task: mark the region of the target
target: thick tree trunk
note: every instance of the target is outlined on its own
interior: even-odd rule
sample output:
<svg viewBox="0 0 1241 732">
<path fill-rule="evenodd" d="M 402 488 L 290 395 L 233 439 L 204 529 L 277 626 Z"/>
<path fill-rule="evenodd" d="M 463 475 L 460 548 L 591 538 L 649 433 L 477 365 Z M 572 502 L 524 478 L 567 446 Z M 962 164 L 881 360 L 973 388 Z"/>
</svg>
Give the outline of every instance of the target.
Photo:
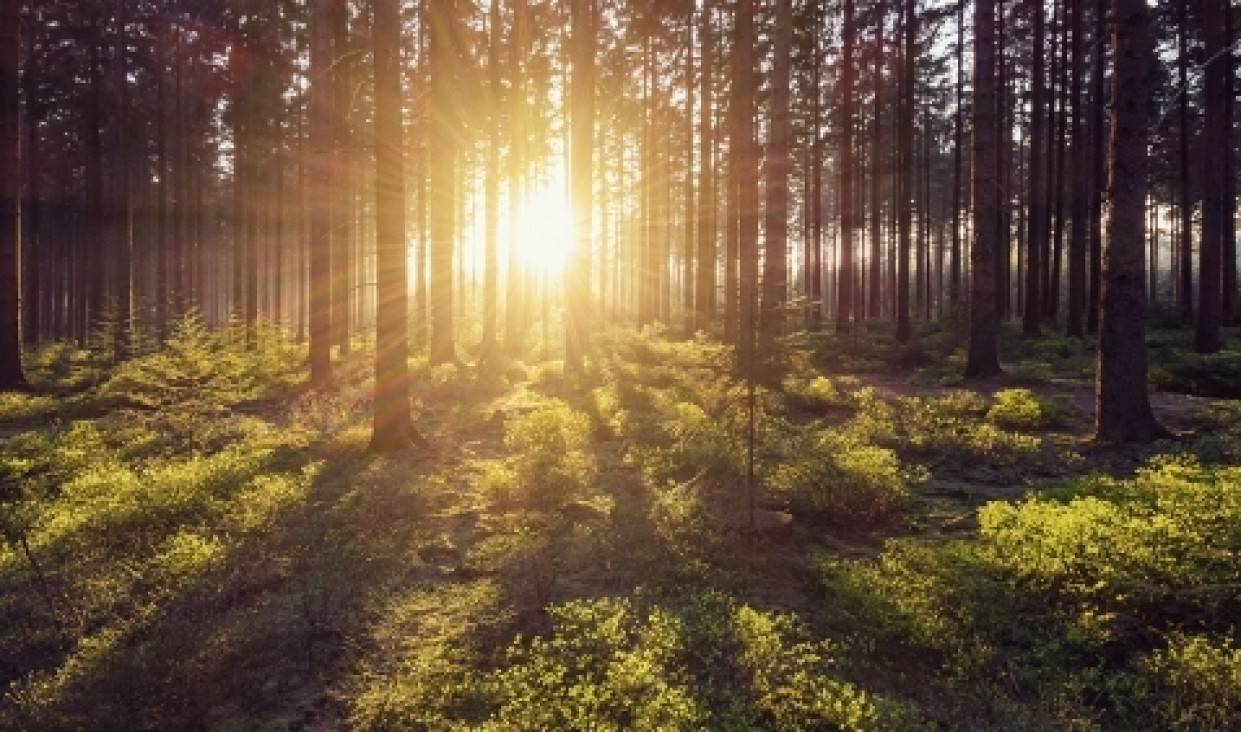
<svg viewBox="0 0 1241 732">
<path fill-rule="evenodd" d="M 1145 340 L 1145 280 L 1143 247 L 1145 219 L 1148 130 L 1147 111 L 1152 88 L 1153 48 L 1145 0 L 1113 0 L 1115 29 L 1112 40 L 1115 63 L 1111 103 L 1113 113 L 1109 144 L 1108 199 L 1109 209 L 1103 265 L 1103 281 L 1096 389 L 1096 439 L 1104 441 L 1148 441 L 1168 434 L 1152 415 L 1147 388 L 1147 354 Z"/>
<path fill-rule="evenodd" d="M 373 451 L 392 451 L 423 441 L 412 423 L 408 363 L 408 284 L 405 218 L 405 189 L 400 40 L 401 27 L 399 0 L 374 0 L 373 34 L 375 109 L 375 189 L 377 312 L 373 430 L 370 447 Z"/>
<path fill-rule="evenodd" d="M 999 147 L 998 132 L 995 122 L 996 112 L 996 75 L 995 9 L 994 0 L 976 0 L 974 71 L 975 94 L 973 112 L 974 133 L 972 163 L 974 210 L 973 244 L 971 251 L 971 283 L 969 340 L 965 377 L 970 378 L 985 378 L 1001 373 L 998 350 L 998 316 L 996 301 L 995 261 L 998 231 L 996 223 L 1000 213 L 1000 188 L 997 180 Z"/>
<path fill-rule="evenodd" d="M 332 344 L 332 279 L 333 247 L 329 206 L 333 179 L 331 65 L 333 61 L 330 19 L 332 0 L 312 0 L 310 23 L 309 149 L 310 190 L 309 195 L 309 288 L 308 299 L 310 383 L 314 388 L 326 387 L 332 380 L 331 348 Z"/>
<path fill-rule="evenodd" d="M 19 69 L 20 61 L 19 22 L 19 0 L 0 0 L 0 391 L 22 388 L 26 385 L 21 359 L 20 310 L 20 199 L 21 169 L 19 155 Z"/>
<path fill-rule="evenodd" d="M 1223 51 L 1228 40 L 1224 38 L 1225 25 L 1224 0 L 1205 0 L 1202 4 L 1204 14 L 1202 19 L 1206 64 L 1204 72 L 1204 108 L 1202 154 L 1202 223 L 1199 262 L 1199 302 L 1195 332 L 1195 350 L 1200 353 L 1215 353 L 1222 348 L 1221 331 L 1223 320 L 1222 296 L 1224 235 L 1226 157 L 1229 137 L 1226 127 L 1225 98 L 1227 91 L 1226 75 L 1228 68 Z"/>
</svg>

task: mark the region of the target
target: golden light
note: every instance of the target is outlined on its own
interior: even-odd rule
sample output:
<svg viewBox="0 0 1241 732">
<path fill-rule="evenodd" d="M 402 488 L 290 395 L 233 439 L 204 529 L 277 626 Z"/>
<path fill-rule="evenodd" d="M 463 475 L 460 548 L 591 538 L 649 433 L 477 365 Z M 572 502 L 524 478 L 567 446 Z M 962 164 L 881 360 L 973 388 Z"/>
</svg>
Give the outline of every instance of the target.
<svg viewBox="0 0 1241 732">
<path fill-rule="evenodd" d="M 523 207 L 517 221 L 515 248 L 515 255 L 522 264 L 534 273 L 543 276 L 552 276 L 562 272 L 573 249 L 575 238 L 575 223 L 573 211 L 562 187 L 550 186 L 534 191 Z"/>
</svg>

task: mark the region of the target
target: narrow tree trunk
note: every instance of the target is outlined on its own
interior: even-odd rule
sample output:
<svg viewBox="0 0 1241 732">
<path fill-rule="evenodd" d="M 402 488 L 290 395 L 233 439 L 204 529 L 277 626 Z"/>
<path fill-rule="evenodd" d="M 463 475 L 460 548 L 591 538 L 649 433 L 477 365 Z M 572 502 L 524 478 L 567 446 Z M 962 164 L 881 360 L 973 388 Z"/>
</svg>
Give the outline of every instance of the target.
<svg viewBox="0 0 1241 732">
<path fill-rule="evenodd" d="M 912 328 L 910 318 L 910 259 L 912 240 L 912 208 L 910 200 L 913 190 L 914 155 L 913 150 L 914 126 L 913 122 L 914 108 L 916 63 L 915 52 L 916 29 L 915 0 L 905 0 L 903 14 L 903 38 L 901 86 L 902 96 L 899 104 L 898 125 L 899 186 L 900 195 L 895 203 L 898 217 L 897 292 L 897 322 L 896 339 L 903 344 L 912 338 Z"/>
<path fill-rule="evenodd" d="M 856 36 L 853 0 L 844 0 L 842 7 L 842 36 L 843 48 L 840 60 L 841 67 L 839 87 L 837 94 L 840 100 L 839 138 L 840 200 L 840 266 L 838 273 L 836 333 L 844 333 L 849 331 L 854 297 L 855 273 L 853 236 L 855 227 L 854 196 L 855 163 L 853 139 L 854 117 L 855 64 L 854 53 Z"/>
<path fill-rule="evenodd" d="M 579 376 L 584 373 L 584 358 L 591 329 L 591 284 L 593 228 L 594 81 L 595 47 L 595 0 L 574 0 L 571 6 L 572 22 L 572 75 L 570 80 L 571 128 L 570 155 L 570 187 L 575 228 L 575 244 L 565 273 L 566 313 L 566 369 Z"/>
<path fill-rule="evenodd" d="M 1180 197 L 1180 235 L 1177 267 L 1179 276 L 1177 292 L 1182 317 L 1189 321 L 1193 316 L 1193 267 L 1192 263 L 1193 235 L 1193 200 L 1190 176 L 1190 142 L 1191 136 L 1189 110 L 1188 65 L 1188 3 L 1176 3 L 1178 10 L 1178 51 L 1177 56 L 1179 144 L 1179 165 L 1178 190 Z"/>
<path fill-rule="evenodd" d="M 791 150 L 790 86 L 791 82 L 791 50 L 793 39 L 793 17 L 792 0 L 776 0 L 775 9 L 774 57 L 771 76 L 771 116 L 766 168 L 767 175 L 762 286 L 761 337 L 765 343 L 771 344 L 783 329 L 784 307 L 787 301 L 787 265 L 789 200 L 788 185 Z"/>
<path fill-rule="evenodd" d="M 717 256 L 716 237 L 716 195 L 714 161 L 714 57 L 715 53 L 712 14 L 713 3 L 709 0 L 702 5 L 699 37 L 700 57 L 700 87 L 699 114 L 700 157 L 697 221 L 698 226 L 695 277 L 695 329 L 704 331 L 709 329 L 715 316 Z"/>
<path fill-rule="evenodd" d="M 1038 335 L 1041 329 L 1042 305 L 1041 285 L 1044 256 L 1047 246 L 1046 223 L 1046 192 L 1045 173 L 1047 169 L 1044 145 L 1046 138 L 1046 83 L 1044 53 L 1035 52 L 1032 61 L 1030 154 L 1026 254 L 1026 280 L 1023 316 L 1023 332 L 1027 335 Z M 1033 29 L 1033 49 L 1043 49 L 1046 42 L 1044 0 L 1030 0 Z"/>
</svg>

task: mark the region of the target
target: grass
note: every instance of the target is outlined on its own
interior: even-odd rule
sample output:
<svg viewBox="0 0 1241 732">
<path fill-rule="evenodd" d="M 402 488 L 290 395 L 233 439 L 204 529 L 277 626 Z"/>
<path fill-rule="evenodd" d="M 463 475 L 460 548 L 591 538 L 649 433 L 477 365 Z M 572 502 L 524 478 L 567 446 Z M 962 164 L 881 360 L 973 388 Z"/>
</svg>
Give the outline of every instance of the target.
<svg viewBox="0 0 1241 732">
<path fill-rule="evenodd" d="M 417 422 L 437 449 L 389 456 L 369 455 L 369 358 L 365 344 L 337 364 L 338 384 L 324 393 L 297 391 L 298 351 L 274 338 L 255 355 L 189 323 L 169 343 L 117 369 L 58 346 L 31 355 L 36 392 L 0 400 L 0 728 L 347 727 L 361 729 L 1229 729 L 1241 721 L 1236 567 L 1241 414 L 1230 401 L 1195 402 L 1197 435 L 1144 448 L 1096 448 L 1086 441 L 1090 422 L 1073 401 L 1093 355 L 1083 343 L 1051 336 L 1030 342 L 1005 334 L 1008 377 L 981 387 L 953 378 L 964 343 L 951 329 L 927 330 L 912 346 L 894 347 L 885 331 L 789 336 L 753 397 L 755 487 L 748 486 L 750 395 L 731 375 L 729 349 L 705 339 L 674 341 L 657 332 L 604 334 L 582 380 L 569 383 L 555 360 L 431 368 L 413 358 Z M 793 519 L 780 533 L 748 531 L 749 506 Z M 1155 364 L 1181 360 L 1179 334 L 1156 332 Z"/>
</svg>

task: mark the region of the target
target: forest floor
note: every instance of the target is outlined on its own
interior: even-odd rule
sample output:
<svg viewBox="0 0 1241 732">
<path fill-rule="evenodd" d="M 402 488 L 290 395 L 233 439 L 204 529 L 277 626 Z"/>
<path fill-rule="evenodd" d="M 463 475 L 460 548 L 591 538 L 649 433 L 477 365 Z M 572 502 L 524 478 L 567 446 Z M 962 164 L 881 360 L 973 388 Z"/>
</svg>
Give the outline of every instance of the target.
<svg viewBox="0 0 1241 732">
<path fill-rule="evenodd" d="M 337 385 L 321 393 L 297 392 L 297 353 L 275 352 L 166 397 L 192 362 L 248 358 L 199 333 L 179 363 L 144 362 L 82 376 L 90 358 L 61 349 L 31 366 L 49 390 L 0 402 L 0 501 L 5 539 L 0 554 L 0 729 L 914 729 L 1229 729 L 1241 722 L 1241 570 L 1184 548 L 1207 545 L 1227 558 L 1241 549 L 1241 498 L 1204 498 L 1196 486 L 1225 486 L 1234 496 L 1241 477 L 1241 351 L 1205 363 L 1187 356 L 1179 332 L 1154 336 L 1152 382 L 1179 390 L 1153 393 L 1155 412 L 1179 438 L 1142 447 L 1094 444 L 1090 346 L 1063 338 L 1005 341 L 1007 375 L 978 385 L 959 381 L 960 336 L 938 330 L 898 347 L 876 332 L 846 342 L 827 336 L 791 335 L 754 399 L 730 376 L 730 351 L 706 340 L 679 342 L 648 334 L 609 334 L 582 379 L 566 379 L 558 361 L 478 369 L 415 363 L 415 420 L 433 447 L 388 455 L 368 453 L 371 382 L 365 348 L 337 363 Z M 1192 512 L 1163 514 L 1135 529 L 1122 498 L 1149 484 L 1193 492 Z M 1208 503 L 1232 533 L 1203 542 L 1197 520 Z M 228 398 L 247 368 L 274 397 Z M 1109 501 L 1118 509 L 1087 526 L 1074 517 Z M 747 490 L 750 421 L 758 489 Z M 1160 602 L 1133 600 L 1148 589 Z M 770 525 L 750 531 L 754 514 Z"/>
</svg>

